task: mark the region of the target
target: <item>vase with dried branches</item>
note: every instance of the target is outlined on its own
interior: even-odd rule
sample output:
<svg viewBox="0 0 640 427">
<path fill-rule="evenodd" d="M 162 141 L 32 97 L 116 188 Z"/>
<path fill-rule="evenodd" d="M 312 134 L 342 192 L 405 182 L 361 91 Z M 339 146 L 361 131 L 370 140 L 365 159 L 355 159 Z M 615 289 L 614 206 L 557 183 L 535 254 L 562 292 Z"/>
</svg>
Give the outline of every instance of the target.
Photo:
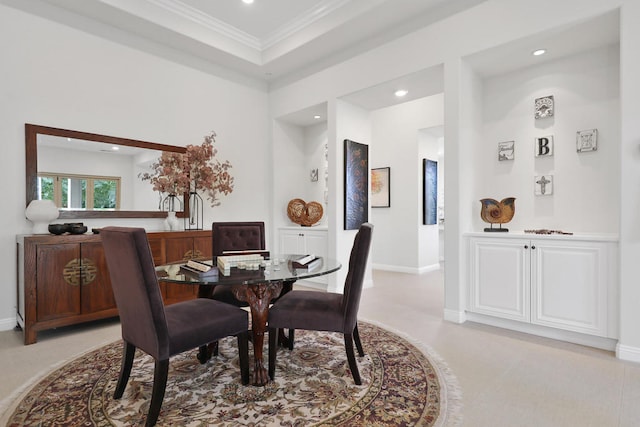
<svg viewBox="0 0 640 427">
<path fill-rule="evenodd" d="M 173 198 L 181 194 L 189 193 L 189 215 L 185 217 L 185 229 L 203 229 L 203 199 L 201 194 L 205 196 L 213 208 L 221 204 L 220 196 L 231 194 L 234 188 L 234 178 L 229 171 L 232 166 L 228 160 L 222 161 L 216 158 L 218 151 L 214 146 L 216 134 L 213 130 L 209 135 L 205 136 L 202 145 L 187 145 L 185 154 L 163 152 L 159 160 L 151 165 L 152 172 L 140 174 L 141 180 L 149 180 L 154 190 Z"/>
</svg>

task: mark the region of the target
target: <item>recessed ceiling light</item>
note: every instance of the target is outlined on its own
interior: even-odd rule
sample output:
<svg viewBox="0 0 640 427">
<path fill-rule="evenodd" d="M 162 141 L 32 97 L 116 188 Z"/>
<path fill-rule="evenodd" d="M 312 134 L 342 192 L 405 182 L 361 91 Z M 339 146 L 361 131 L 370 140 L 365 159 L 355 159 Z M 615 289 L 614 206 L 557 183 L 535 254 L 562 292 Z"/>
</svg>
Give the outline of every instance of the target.
<svg viewBox="0 0 640 427">
<path fill-rule="evenodd" d="M 255 1 L 253 0 L 242 0 L 243 2 L 243 3 L 247 4 L 251 4 Z"/>
<path fill-rule="evenodd" d="M 312 118 L 316 119 L 316 120 L 321 118 L 321 116 L 319 115 L 314 115 L 314 117 Z"/>
<path fill-rule="evenodd" d="M 117 151 L 121 148 L 118 146 L 113 146 L 112 149 L 113 151 Z"/>
<path fill-rule="evenodd" d="M 535 56 L 538 56 L 542 55 L 546 53 L 546 49 L 538 49 L 534 51 L 531 53 Z"/>
<path fill-rule="evenodd" d="M 395 91 L 395 96 L 398 97 L 403 97 L 407 95 L 408 93 L 408 91 L 403 89 Z"/>
</svg>

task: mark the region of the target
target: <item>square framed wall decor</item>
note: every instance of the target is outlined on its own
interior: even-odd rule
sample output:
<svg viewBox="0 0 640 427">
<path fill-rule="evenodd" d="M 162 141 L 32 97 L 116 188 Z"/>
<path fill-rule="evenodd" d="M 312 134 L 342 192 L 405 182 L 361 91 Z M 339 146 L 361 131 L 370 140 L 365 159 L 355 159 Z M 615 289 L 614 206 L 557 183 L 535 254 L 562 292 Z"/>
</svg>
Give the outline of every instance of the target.
<svg viewBox="0 0 640 427">
<path fill-rule="evenodd" d="M 590 129 L 588 130 L 578 131 L 576 137 L 576 148 L 578 153 L 584 152 L 595 151 L 597 150 L 597 137 L 598 133 L 597 129 Z"/>
<path fill-rule="evenodd" d="M 534 182 L 535 188 L 534 194 L 538 196 L 545 196 L 553 194 L 553 175 L 543 175 L 539 176 L 535 176 Z"/>
<path fill-rule="evenodd" d="M 507 141 L 498 143 L 498 161 L 514 160 L 514 141 Z"/>
</svg>

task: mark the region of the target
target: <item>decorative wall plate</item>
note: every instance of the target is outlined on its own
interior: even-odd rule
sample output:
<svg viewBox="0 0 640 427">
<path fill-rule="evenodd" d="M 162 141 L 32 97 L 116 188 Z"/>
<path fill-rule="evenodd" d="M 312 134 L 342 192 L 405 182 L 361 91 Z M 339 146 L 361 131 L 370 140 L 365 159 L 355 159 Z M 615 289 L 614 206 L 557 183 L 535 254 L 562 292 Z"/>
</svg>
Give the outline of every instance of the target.
<svg viewBox="0 0 640 427">
<path fill-rule="evenodd" d="M 548 96 L 535 99 L 535 119 L 540 119 L 548 117 L 552 117 L 554 114 L 554 97 L 552 96 Z"/>
<path fill-rule="evenodd" d="M 553 194 L 553 175 L 543 175 L 541 176 L 535 176 L 535 195 L 540 196 L 545 196 Z"/>
<path fill-rule="evenodd" d="M 514 141 L 507 141 L 498 143 L 498 160 L 501 161 L 510 160 L 514 160 Z"/>
<path fill-rule="evenodd" d="M 577 152 L 597 151 L 597 129 L 590 129 L 577 132 L 576 143 Z"/>
</svg>

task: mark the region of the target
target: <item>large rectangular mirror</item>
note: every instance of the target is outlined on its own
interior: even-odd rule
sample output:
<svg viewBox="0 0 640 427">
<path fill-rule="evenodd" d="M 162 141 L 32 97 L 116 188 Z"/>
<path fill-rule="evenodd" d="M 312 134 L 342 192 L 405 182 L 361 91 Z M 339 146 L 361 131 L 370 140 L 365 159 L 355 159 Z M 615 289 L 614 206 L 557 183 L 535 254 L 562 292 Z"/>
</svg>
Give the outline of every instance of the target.
<svg viewBox="0 0 640 427">
<path fill-rule="evenodd" d="M 54 200 L 60 209 L 60 218 L 80 219 L 86 218 L 163 218 L 168 214 L 161 209 L 161 195 L 153 191 L 151 183 L 140 180 L 139 174 L 148 171 L 150 164 L 157 161 L 163 151 L 185 153 L 187 148 L 78 131 L 26 124 L 25 129 L 26 157 L 26 206 L 34 199 L 47 198 Z M 188 210 L 188 197 L 184 197 L 186 204 L 178 215 L 183 216 Z"/>
</svg>

